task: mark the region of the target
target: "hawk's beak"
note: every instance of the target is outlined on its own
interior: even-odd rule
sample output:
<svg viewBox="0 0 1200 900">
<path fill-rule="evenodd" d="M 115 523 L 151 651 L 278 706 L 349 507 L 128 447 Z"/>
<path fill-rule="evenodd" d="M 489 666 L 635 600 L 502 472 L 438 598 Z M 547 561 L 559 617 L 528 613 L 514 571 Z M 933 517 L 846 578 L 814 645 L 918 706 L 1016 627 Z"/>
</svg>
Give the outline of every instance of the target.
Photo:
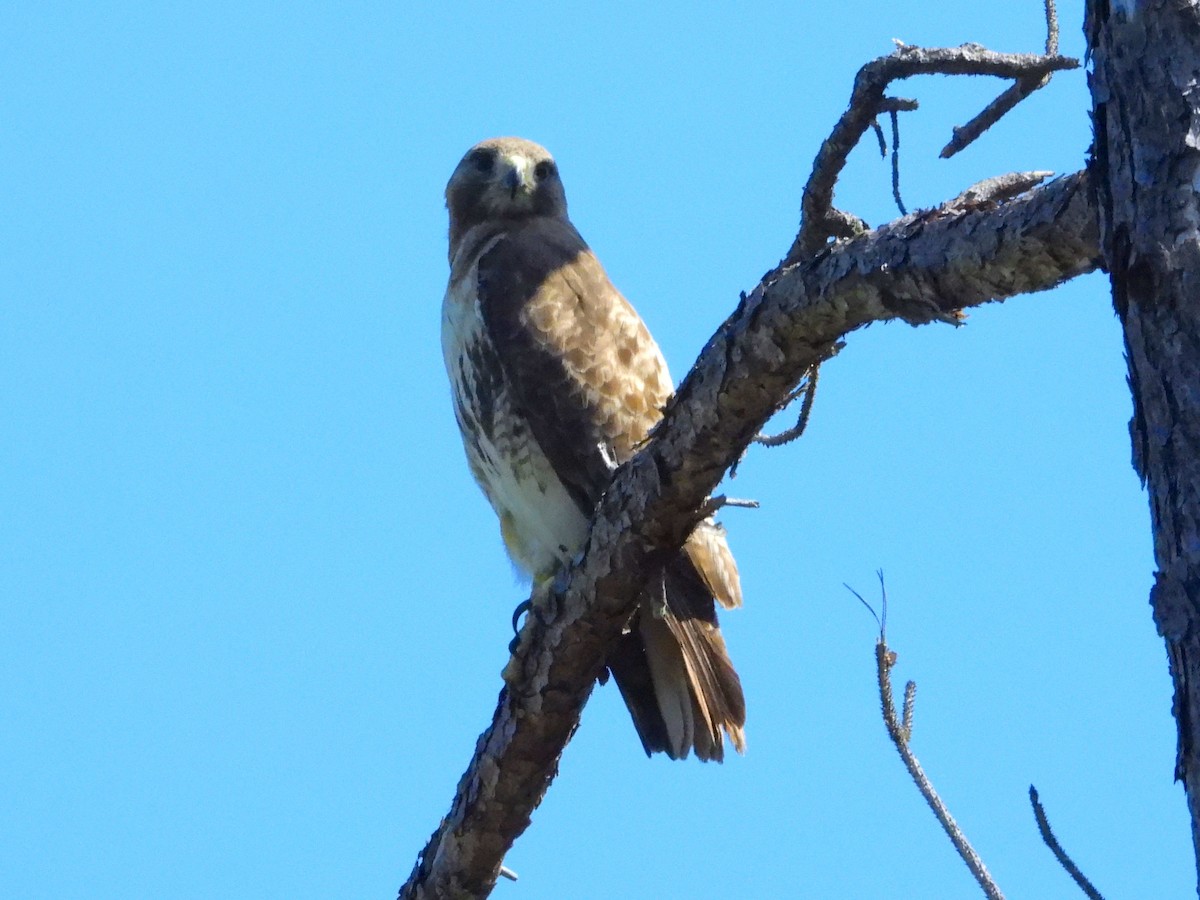
<svg viewBox="0 0 1200 900">
<path fill-rule="evenodd" d="M 510 193 L 511 197 L 515 199 L 518 193 L 529 188 L 529 180 L 527 176 L 527 164 L 522 160 L 513 160 L 510 168 L 505 174 L 503 182 L 504 186 Z"/>
</svg>

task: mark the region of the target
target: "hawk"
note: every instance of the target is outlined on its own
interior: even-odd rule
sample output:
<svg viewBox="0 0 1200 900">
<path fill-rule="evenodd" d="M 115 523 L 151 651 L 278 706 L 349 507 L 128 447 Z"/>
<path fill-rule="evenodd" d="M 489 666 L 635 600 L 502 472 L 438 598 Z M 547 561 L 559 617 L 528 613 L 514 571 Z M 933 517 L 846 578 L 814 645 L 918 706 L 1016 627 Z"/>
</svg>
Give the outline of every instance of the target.
<svg viewBox="0 0 1200 900">
<path fill-rule="evenodd" d="M 631 457 L 659 419 L 673 389 L 665 361 L 643 321 L 609 280 L 602 266 L 569 220 L 564 190 L 555 161 L 542 146 L 516 137 L 483 141 L 465 154 L 447 185 L 450 277 L 442 308 L 443 352 L 469 468 L 498 516 L 504 544 L 514 563 L 540 585 L 577 557 L 585 544 L 590 518 L 617 465 Z M 650 582 L 631 621 L 606 660 L 606 668 L 617 683 L 647 754 L 662 750 L 672 758 L 723 759 L 723 732 L 739 752 L 744 751 L 745 697 L 718 627 L 715 604 L 731 609 L 742 602 L 738 571 L 721 527 L 709 519 L 696 528 L 678 555 Z"/>
</svg>

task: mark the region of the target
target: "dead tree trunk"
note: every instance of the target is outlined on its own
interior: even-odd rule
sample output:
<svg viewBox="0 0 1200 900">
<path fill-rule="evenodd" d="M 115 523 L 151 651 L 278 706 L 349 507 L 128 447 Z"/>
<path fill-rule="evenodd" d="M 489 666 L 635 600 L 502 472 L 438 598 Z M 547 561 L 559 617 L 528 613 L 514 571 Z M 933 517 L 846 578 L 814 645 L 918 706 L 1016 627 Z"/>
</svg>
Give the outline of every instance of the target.
<svg viewBox="0 0 1200 900">
<path fill-rule="evenodd" d="M 1184 782 L 1192 821 L 1193 840 L 1200 860 L 1200 192 L 1200 0 L 1088 0 L 1086 28 L 1094 68 L 1090 77 L 1094 114 L 1095 138 L 1092 183 L 1097 191 L 1103 254 L 1111 279 L 1115 308 L 1123 325 L 1134 411 L 1130 427 L 1134 466 L 1149 491 L 1157 572 L 1150 596 L 1155 624 L 1165 641 L 1174 688 L 1174 711 L 1178 732 L 1176 778 Z"/>
</svg>

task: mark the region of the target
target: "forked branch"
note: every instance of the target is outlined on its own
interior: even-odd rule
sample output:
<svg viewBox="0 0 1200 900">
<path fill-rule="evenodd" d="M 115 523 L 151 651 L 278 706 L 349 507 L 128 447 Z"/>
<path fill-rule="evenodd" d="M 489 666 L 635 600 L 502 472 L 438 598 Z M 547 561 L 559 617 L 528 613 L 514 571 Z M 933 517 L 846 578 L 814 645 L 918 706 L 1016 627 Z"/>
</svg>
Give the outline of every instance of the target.
<svg viewBox="0 0 1200 900">
<path fill-rule="evenodd" d="M 875 616 L 881 627 L 875 649 L 877 677 L 883 719 L 890 738 L 898 752 L 912 780 L 930 807 L 945 833 L 989 900 L 1004 900 L 1002 893 L 929 779 L 910 745 L 912 733 L 916 686 L 914 681 L 908 681 L 905 686 L 902 714 L 897 714 L 891 681 L 891 671 L 897 660 L 897 654 L 888 647 L 886 639 L 887 598 L 881 571 L 879 575 L 882 597 L 882 617 Z M 863 597 L 847 585 L 848 589 L 874 614 L 874 610 Z"/>
<path fill-rule="evenodd" d="M 898 717 L 894 703 L 890 674 L 897 657 L 888 647 L 881 633 L 876 648 L 877 673 L 883 717 L 890 737 L 900 756 L 912 780 L 930 807 L 942 828 L 982 889 L 989 900 L 1003 900 L 1003 894 L 995 883 L 983 862 L 966 837 L 929 779 L 910 745 L 913 708 L 915 697 L 915 682 L 907 681 L 904 697 L 903 717 Z"/>
<path fill-rule="evenodd" d="M 848 108 L 821 147 L 804 190 L 800 231 L 780 267 L 784 267 L 813 256 L 832 238 L 846 238 L 858 233 L 860 219 L 835 209 L 833 203 L 834 188 L 850 154 L 882 111 L 915 108 L 915 101 L 898 101 L 885 95 L 893 82 L 917 75 L 987 75 L 1013 79 L 1026 86 L 1022 95 L 1005 104 L 991 115 L 986 111 L 962 129 L 956 130 L 956 140 L 964 147 L 1023 97 L 1044 83 L 1054 71 L 1078 68 L 1079 60 L 1057 55 L 1056 51 L 1044 54 L 1007 54 L 994 52 L 975 44 L 967 44 L 954 48 L 923 48 L 901 44 L 894 53 L 864 65 L 857 75 Z M 992 117 L 985 122 L 985 114 Z"/>
</svg>

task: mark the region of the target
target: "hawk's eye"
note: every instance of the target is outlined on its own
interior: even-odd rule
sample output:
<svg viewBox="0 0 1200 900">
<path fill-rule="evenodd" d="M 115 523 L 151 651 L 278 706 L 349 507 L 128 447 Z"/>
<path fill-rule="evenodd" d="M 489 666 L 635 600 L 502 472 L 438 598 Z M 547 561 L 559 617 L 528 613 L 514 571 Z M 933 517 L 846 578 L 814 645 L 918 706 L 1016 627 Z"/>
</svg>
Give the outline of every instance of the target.
<svg viewBox="0 0 1200 900">
<path fill-rule="evenodd" d="M 542 180 L 550 176 L 554 170 L 554 166 L 552 162 L 548 161 L 541 161 L 534 168 L 534 174 L 537 179 Z"/>
<path fill-rule="evenodd" d="M 475 169 L 482 174 L 488 174 L 492 171 L 495 161 L 496 155 L 494 151 L 490 150 L 478 150 L 472 156 L 471 161 Z"/>
</svg>

